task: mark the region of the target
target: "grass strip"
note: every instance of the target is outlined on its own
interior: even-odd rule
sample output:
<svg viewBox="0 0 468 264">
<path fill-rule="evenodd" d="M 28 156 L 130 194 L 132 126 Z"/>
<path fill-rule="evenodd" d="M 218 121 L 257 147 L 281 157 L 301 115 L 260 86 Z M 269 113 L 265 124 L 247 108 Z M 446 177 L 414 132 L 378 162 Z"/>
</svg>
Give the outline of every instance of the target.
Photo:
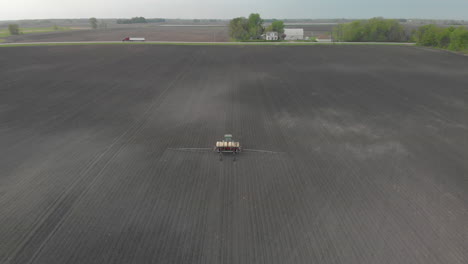
<svg viewBox="0 0 468 264">
<path fill-rule="evenodd" d="M 62 46 L 85 45 L 169 45 L 192 46 L 305 46 L 328 45 L 378 45 L 401 46 L 412 46 L 415 44 L 409 43 L 367 43 L 363 42 L 347 43 L 328 43 L 306 42 L 275 42 L 271 43 L 261 42 L 218 42 L 214 43 L 206 42 L 207 43 L 199 42 L 66 42 L 62 43 L 56 42 L 58 43 L 27 43 L 23 44 L 19 43 L 4 44 L 0 45 L 0 47 L 16 47 L 39 46 Z"/>
<path fill-rule="evenodd" d="M 51 27 L 30 27 L 28 28 L 20 28 L 20 35 L 24 34 L 39 33 L 57 32 L 64 31 L 69 31 L 74 29 L 67 27 L 55 27 L 57 28 Z M 6 37 L 11 36 L 11 35 L 8 29 L 2 29 L 4 30 L 0 30 L 0 37 Z"/>
</svg>

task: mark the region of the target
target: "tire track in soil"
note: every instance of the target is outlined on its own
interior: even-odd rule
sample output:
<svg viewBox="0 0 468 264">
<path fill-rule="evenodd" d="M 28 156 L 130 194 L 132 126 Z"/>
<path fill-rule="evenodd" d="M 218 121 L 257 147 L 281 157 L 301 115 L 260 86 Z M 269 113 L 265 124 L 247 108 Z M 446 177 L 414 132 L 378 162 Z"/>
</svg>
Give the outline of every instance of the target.
<svg viewBox="0 0 468 264">
<path fill-rule="evenodd" d="M 340 123 L 346 124 L 347 122 L 344 120 L 340 120 Z M 291 85 L 284 86 L 287 87 L 294 87 L 294 84 L 289 84 Z M 330 101 L 330 104 L 332 104 L 336 101 Z M 366 184 L 370 184 L 370 182 L 366 181 Z M 350 162 L 349 164 L 348 162 L 349 166 L 351 166 Z M 337 192 L 337 194 L 340 194 L 340 192 Z M 299 98 L 303 98 L 301 97 L 299 96 Z M 359 161 L 354 161 L 357 162 Z M 354 182 L 349 182 L 352 183 Z M 373 118 L 372 116 L 371 118 Z M 358 136 L 357 134 L 356 136 Z M 352 215 L 351 213 L 350 215 Z"/>
<path fill-rule="evenodd" d="M 5 153 L 9 153 L 9 155 L 2 158 L 2 163 L 4 163 L 8 166 L 13 166 L 17 165 L 13 161 L 19 158 L 15 155 L 12 155 L 13 151 L 16 149 L 33 144 L 42 144 L 46 142 L 43 134 L 55 133 L 54 131 L 63 127 L 67 123 L 71 123 L 71 121 L 80 116 L 81 111 L 94 104 L 96 104 L 97 99 L 113 98 L 113 95 L 118 93 L 113 91 L 118 89 L 124 85 L 119 85 L 118 81 L 113 81 L 104 86 L 104 92 L 97 94 L 102 96 L 90 95 L 83 91 L 80 92 L 94 99 L 92 100 L 83 100 L 85 101 L 76 99 L 77 103 L 72 102 L 66 109 L 70 109 L 70 111 L 62 111 L 58 119 L 54 118 L 48 120 L 39 126 L 28 130 L 29 134 L 23 135 L 24 139 L 19 141 L 10 141 L 15 143 L 13 147 L 6 149 Z M 99 64 L 93 72 L 93 74 L 101 75 L 111 62 L 108 62 L 103 66 Z M 125 53 L 125 56 L 121 56 L 111 59 L 117 63 L 120 63 L 124 60 L 128 60 L 128 57 Z M 127 69 L 127 71 L 120 74 L 128 76 L 135 73 L 139 69 Z M 131 97 L 122 97 L 118 103 L 114 98 L 112 103 L 117 104 L 124 103 L 126 99 L 128 102 Z M 78 66 L 74 65 L 72 71 L 65 68 L 63 73 L 69 72 L 75 75 L 74 71 L 79 72 Z M 140 89 L 132 96 L 136 97 L 143 96 L 145 90 Z M 91 62 L 86 61 L 86 67 L 89 67 Z M 88 89 L 90 90 L 99 92 L 101 89 Z M 25 181 L 29 180 L 26 176 L 21 179 Z M 47 85 L 47 80 L 43 82 L 45 87 Z M 99 63 L 106 60 L 98 60 Z M 111 90 L 114 94 L 108 94 Z M 50 105 L 46 108 L 50 111 Z M 35 73 L 33 78 L 37 78 Z M 59 83 L 59 81 L 54 81 L 54 83 Z M 140 57 L 134 59 L 141 59 L 141 54 Z M 71 65 L 67 65 L 63 67 L 68 67 Z M 96 61 L 92 61 L 92 63 L 96 63 Z M 65 82 L 69 82 L 66 79 Z"/>
<path fill-rule="evenodd" d="M 26 261 L 33 263 L 38 253 L 40 253 L 41 249 L 54 234 L 61 224 L 67 217 L 72 208 L 100 176 L 110 163 L 120 152 L 125 146 L 125 142 L 133 138 L 141 129 L 151 114 L 164 99 L 170 89 L 185 76 L 197 59 L 196 57 L 192 57 L 186 65 L 185 70 L 180 71 L 174 79 L 150 105 L 136 122 L 110 144 L 108 148 L 95 159 L 84 171 L 81 177 L 77 177 L 76 181 L 72 183 L 66 192 L 60 196 L 52 207 L 45 215 L 37 225 L 37 227 L 22 243 L 13 254 L 11 254 L 8 261 L 12 263 L 22 263 Z M 92 173 L 93 168 L 97 170 L 95 173 Z M 76 192 L 72 196 L 70 192 Z M 46 234 L 47 238 L 43 238 L 44 234 Z M 34 236 L 37 234 L 41 234 L 40 236 Z M 41 242 L 35 240 L 36 237 Z M 33 250 L 27 247 L 33 247 Z M 102 162 L 101 166 L 97 165 Z M 39 243 L 39 248 L 36 244 Z M 87 184 L 86 182 L 92 180 Z M 45 224 L 47 219 L 47 226 Z"/>
<path fill-rule="evenodd" d="M 309 174 L 314 174 L 314 171 L 304 166 L 300 163 L 294 162 L 294 160 L 302 160 L 301 145 L 297 144 L 289 149 L 292 149 L 290 154 L 294 157 L 291 162 L 292 162 L 290 178 L 298 182 L 293 184 L 295 184 L 295 196 L 294 200 L 298 203 L 299 208 L 303 208 L 302 210 L 298 210 L 299 212 L 303 211 L 310 206 L 302 202 L 301 196 L 305 194 L 308 184 L 304 184 L 304 178 L 300 179 L 295 179 L 294 175 L 301 175 L 300 171 L 305 171 Z M 271 239 L 271 242 L 276 242 L 275 240 L 280 239 L 280 234 L 287 234 L 285 238 L 290 240 L 289 243 L 277 243 L 276 248 L 280 249 L 287 245 L 293 246 L 296 242 L 291 241 L 291 237 L 297 238 L 301 236 L 301 234 L 291 234 L 292 230 L 289 228 L 294 225 L 294 222 L 300 220 L 301 216 L 300 214 L 296 214 L 291 218 L 284 220 L 285 224 L 279 231 L 279 232 L 275 239 Z M 281 109 L 281 107 L 288 98 L 295 99 L 302 97 L 294 94 L 293 94 L 278 99 L 279 100 L 270 100 L 275 102 L 275 106 L 270 109 Z M 296 85 L 293 83 L 289 83 L 282 86 L 284 90 L 288 91 L 289 95 Z M 271 256 L 271 259 L 262 261 L 278 261 L 278 257 L 265 254 L 267 256 Z M 280 131 L 285 130 L 276 122 L 276 126 L 273 130 Z M 332 191 L 333 190 L 327 191 L 334 196 L 339 189 Z M 285 105 L 302 105 L 298 102 L 293 102 Z M 327 186 L 328 182 L 322 182 L 321 187 Z M 294 252 L 294 248 L 289 248 L 288 252 Z M 323 208 L 327 207 L 328 203 L 324 203 Z M 295 172 L 292 168 L 296 168 L 300 170 Z M 276 251 L 280 254 L 283 254 L 282 251 Z M 310 162 L 314 163 L 316 161 L 312 159 Z M 279 83 L 284 82 L 282 78 Z M 289 132 L 283 132 L 283 134 L 287 134 Z M 289 136 L 287 140 L 292 140 Z M 277 62 L 279 66 L 281 62 Z M 322 140 L 326 140 L 326 138 L 322 138 Z M 313 166 L 317 168 L 321 166 Z M 323 172 L 319 172 L 319 174 L 323 174 Z M 272 192 L 277 194 L 277 191 Z M 285 206 L 286 202 L 282 205 Z"/>
<path fill-rule="evenodd" d="M 360 52 L 387 52 L 394 55 L 410 53 L 410 49 L 346 47 L 287 48 L 283 47 L 247 48 L 196 47 L 198 58 L 184 78 L 160 103 L 127 137 L 122 139 L 93 170 L 97 175 L 91 183 L 80 183 L 78 196 L 62 215 L 41 245 L 30 248 L 30 263 L 89 263 L 142 263 L 147 262 L 200 263 L 460 263 L 464 258 L 462 232 L 465 206 L 463 196 L 439 196 L 445 192 L 453 193 L 455 180 L 441 185 L 434 184 L 436 177 L 445 173 L 450 177 L 456 170 L 430 163 L 455 149 L 433 134 L 423 132 L 418 140 L 417 132 L 421 124 L 415 123 L 416 131 L 403 134 L 392 130 L 402 115 L 416 118 L 434 115 L 400 99 L 410 93 L 408 87 L 399 93 L 392 91 L 392 85 L 383 85 L 380 90 L 373 89 L 379 79 L 372 68 L 360 73 L 359 67 L 375 64 Z M 219 161 L 210 153 L 173 152 L 169 147 L 203 147 L 226 132 L 233 132 L 247 148 L 281 150 L 283 155 L 242 153 L 239 162 Z M 386 152 L 367 153 L 368 147 L 391 141 L 412 147 L 401 153 L 391 148 Z M 346 58 L 353 60 L 353 66 L 359 71 L 343 72 L 333 70 L 337 62 L 347 64 Z M 80 233 L 84 220 L 101 228 L 97 233 Z M 106 235 L 106 240 L 96 248 L 85 243 L 90 240 L 99 242 L 98 235 Z M 131 207 L 105 209 L 101 214 L 100 209 L 119 205 L 125 198 Z M 368 127 L 376 135 L 372 136 L 351 127 Z M 422 97 L 420 101 L 430 100 L 436 90 L 431 90 L 431 95 Z M 68 238 L 66 227 L 79 238 Z M 91 210 L 88 216 L 81 216 L 82 208 Z M 216 73 L 220 76 L 203 76 L 204 72 Z M 178 108 L 172 108 L 179 101 L 184 103 Z M 448 107 L 442 116 L 450 117 Z M 431 154 L 423 151 L 441 148 Z M 216 87 L 215 82 L 229 83 Z M 462 173 L 466 168 L 461 166 L 457 170 Z M 311 61 L 324 68 L 313 67 Z M 148 154 L 132 156 L 150 150 Z M 126 190 L 139 192 L 129 195 Z M 52 254 L 57 249 L 65 251 Z M 193 81 L 193 89 L 187 84 Z"/>
<path fill-rule="evenodd" d="M 179 108 L 182 112 L 188 113 L 191 111 L 196 111 L 197 107 L 203 107 L 204 104 L 196 102 L 195 100 L 196 98 L 198 102 L 202 97 L 203 93 L 196 95 L 197 91 L 190 90 L 189 93 L 192 93 L 197 96 L 191 97 L 193 96 L 189 96 L 189 101 L 185 104 L 183 108 Z M 190 120 L 190 116 L 183 114 L 184 118 L 183 120 L 180 120 L 179 124 L 176 125 L 177 129 L 181 131 L 192 131 L 189 128 Z M 119 255 L 114 255 L 107 258 L 101 258 L 103 262 L 112 262 L 117 260 L 115 258 Z M 165 142 L 158 145 L 159 149 L 166 149 L 167 145 L 174 145 L 170 142 Z M 161 135 L 154 135 L 155 139 L 166 136 L 167 138 L 167 131 Z M 178 100 L 177 97 L 172 96 L 171 101 Z M 174 194 L 174 198 L 178 197 L 181 195 L 176 193 Z M 162 253 L 167 250 L 161 250 L 159 255 L 165 255 Z M 133 144 L 138 143 L 130 140 L 129 144 Z M 163 102 L 160 107 L 163 108 L 166 106 Z M 160 112 L 157 116 L 155 113 L 154 117 L 158 117 L 162 114 Z M 121 247 L 117 244 L 118 245 L 114 245 L 114 248 L 118 248 Z M 113 186 L 112 189 L 119 188 L 119 186 Z M 166 225 L 173 222 L 168 220 L 168 223 L 162 225 Z M 148 129 L 145 127 L 140 130 L 142 131 Z M 162 234 L 158 234 L 158 236 L 167 236 Z M 187 137 L 191 137 L 191 135 L 187 133 Z M 165 101 L 168 101 L 169 99 L 167 96 Z M 177 140 L 174 137 L 171 141 Z M 184 125 L 180 128 L 180 124 Z M 138 174 L 134 176 L 138 178 Z M 185 135 L 180 137 L 185 138 Z M 143 132 L 142 133 L 139 134 L 139 138 Z M 112 252 L 114 250 L 108 249 Z M 127 166 L 131 168 L 131 165 Z M 152 122 L 147 122 L 148 124 Z M 121 182 L 120 180 L 116 182 Z M 159 158 L 155 158 L 156 160 Z M 121 240 L 117 241 L 120 242 Z"/>
</svg>

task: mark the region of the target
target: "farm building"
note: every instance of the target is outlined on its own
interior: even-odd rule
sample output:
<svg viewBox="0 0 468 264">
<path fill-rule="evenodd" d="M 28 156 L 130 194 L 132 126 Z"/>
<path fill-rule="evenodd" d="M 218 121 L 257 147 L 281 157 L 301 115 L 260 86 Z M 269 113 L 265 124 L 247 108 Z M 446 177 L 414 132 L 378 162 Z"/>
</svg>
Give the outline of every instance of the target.
<svg viewBox="0 0 468 264">
<path fill-rule="evenodd" d="M 266 40 L 278 40 L 278 32 L 266 32 L 265 37 Z"/>
<path fill-rule="evenodd" d="M 301 28 L 285 28 L 284 31 L 285 36 L 285 40 L 303 40 L 304 38 L 304 30 Z"/>
</svg>

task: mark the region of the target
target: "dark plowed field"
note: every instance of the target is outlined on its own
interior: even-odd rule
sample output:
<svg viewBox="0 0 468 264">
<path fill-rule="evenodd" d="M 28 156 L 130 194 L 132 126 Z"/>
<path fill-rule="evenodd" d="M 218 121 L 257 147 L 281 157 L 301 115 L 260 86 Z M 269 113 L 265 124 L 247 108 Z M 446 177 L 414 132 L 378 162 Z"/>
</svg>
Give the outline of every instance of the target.
<svg viewBox="0 0 468 264">
<path fill-rule="evenodd" d="M 468 57 L 411 47 L 372 46 L 244 47 L 127 45 L 123 46 L 0 47 L 0 263 L 126 263 L 370 263 L 466 264 L 468 189 Z M 210 148 L 225 133 L 232 133 L 245 148 L 268 152 L 243 152 L 235 163 L 229 155 L 221 162 L 215 153 L 207 151 L 181 151 L 176 148 Z"/>
<path fill-rule="evenodd" d="M 27 34 L 16 36 L 11 36 L 6 39 L 6 42 L 53 42 L 76 41 L 119 41 L 126 37 L 143 37 L 150 41 L 183 41 L 206 42 L 224 42 L 229 41 L 228 28 L 225 26 L 160 26 L 132 27 L 131 26 L 120 28 L 112 28 L 105 30 L 79 30 L 31 34 Z"/>
<path fill-rule="evenodd" d="M 6 42 L 55 42 L 78 41 L 119 41 L 126 37 L 144 37 L 149 41 L 181 41 L 204 42 L 226 42 L 230 41 L 229 34 L 229 29 L 227 25 L 215 25 L 205 26 L 201 25 L 183 26 L 161 26 L 149 25 L 145 26 L 133 25 L 119 25 L 119 28 L 111 28 L 104 30 L 84 30 L 64 31 L 41 33 L 27 34 L 16 36 L 11 36 L 6 38 Z M 288 25 L 287 28 L 303 28 L 305 37 L 316 36 L 325 34 L 331 34 L 332 30 L 335 25 L 331 24 L 316 24 L 314 25 Z"/>
</svg>

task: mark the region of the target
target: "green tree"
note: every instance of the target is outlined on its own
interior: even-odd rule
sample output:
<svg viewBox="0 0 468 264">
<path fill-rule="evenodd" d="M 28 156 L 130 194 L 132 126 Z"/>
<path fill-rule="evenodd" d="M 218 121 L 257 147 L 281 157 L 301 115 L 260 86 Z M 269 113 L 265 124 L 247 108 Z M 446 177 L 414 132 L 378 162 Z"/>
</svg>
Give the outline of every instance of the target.
<svg viewBox="0 0 468 264">
<path fill-rule="evenodd" d="M 451 33 L 450 38 L 450 43 L 448 47 L 448 49 L 456 51 L 459 51 L 468 50 L 468 30 L 464 27 L 458 27 Z"/>
<path fill-rule="evenodd" d="M 455 31 L 455 27 L 449 27 L 439 31 L 439 33 L 437 37 L 437 47 L 446 49 L 447 48 L 448 48 L 451 42 L 451 36 L 454 31 Z"/>
<path fill-rule="evenodd" d="M 131 23 L 147 23 L 146 19 L 143 17 L 134 17 L 131 19 Z"/>
<path fill-rule="evenodd" d="M 117 19 L 117 24 L 126 24 L 143 23 L 148 23 L 148 21 L 143 17 L 134 17 L 130 19 Z"/>
<path fill-rule="evenodd" d="M 468 50 L 468 29 L 464 27 L 459 27 L 457 28 L 453 27 L 443 28 L 432 24 L 419 27 L 416 31 L 413 32 L 413 38 L 417 43 L 418 45 L 425 46 L 435 47 L 457 51 L 464 51 Z"/>
<path fill-rule="evenodd" d="M 431 25 L 427 25 L 419 27 L 417 31 L 415 32 L 414 37 L 418 45 L 426 46 L 430 46 L 437 47 L 438 45 L 438 37 L 440 30 L 436 25 L 430 24 Z"/>
<path fill-rule="evenodd" d="M 367 20 L 352 21 L 351 23 L 341 24 L 334 28 L 333 34 L 333 38 L 338 41 L 361 42 L 367 42 L 371 41 L 382 42 L 399 42 L 408 40 L 404 27 L 396 20 L 379 18 L 374 18 Z"/>
<path fill-rule="evenodd" d="M 231 20 L 229 26 L 229 33 L 231 38 L 233 39 L 242 41 L 249 40 L 259 39 L 264 32 L 263 21 L 259 14 L 250 14 L 249 18 L 242 17 L 238 17 Z"/>
<path fill-rule="evenodd" d="M 248 21 L 246 18 L 242 17 L 238 17 L 231 20 L 229 24 L 229 34 L 232 39 L 237 40 L 248 40 L 250 36 L 249 35 Z"/>
<path fill-rule="evenodd" d="M 92 29 L 97 29 L 98 27 L 98 20 L 95 18 L 93 17 L 89 19 L 89 21 L 91 25 Z"/>
<path fill-rule="evenodd" d="M 9 24 L 8 27 L 8 29 L 11 35 L 19 35 L 20 33 L 20 29 L 18 24 Z"/>
<path fill-rule="evenodd" d="M 278 33 L 280 36 L 283 32 L 284 34 L 284 23 L 283 21 L 275 20 L 277 21 L 273 21 L 265 30 L 266 31 L 271 31 L 278 32 Z"/>
<path fill-rule="evenodd" d="M 410 39 L 409 38 L 405 30 L 404 26 L 400 24 L 397 20 L 388 20 L 388 30 L 386 33 L 386 41 L 395 42 L 407 41 Z"/>
<path fill-rule="evenodd" d="M 360 21 L 353 21 L 353 22 L 345 24 L 341 24 L 336 27 L 335 27 L 333 35 L 334 35 L 334 39 L 340 41 L 355 42 L 364 41 L 363 38 L 364 31 L 363 30 L 362 22 Z"/>
<path fill-rule="evenodd" d="M 263 21 L 258 13 L 253 13 L 249 15 L 248 22 L 248 31 L 251 39 L 259 39 L 263 33 L 264 29 L 263 25 Z"/>
</svg>

